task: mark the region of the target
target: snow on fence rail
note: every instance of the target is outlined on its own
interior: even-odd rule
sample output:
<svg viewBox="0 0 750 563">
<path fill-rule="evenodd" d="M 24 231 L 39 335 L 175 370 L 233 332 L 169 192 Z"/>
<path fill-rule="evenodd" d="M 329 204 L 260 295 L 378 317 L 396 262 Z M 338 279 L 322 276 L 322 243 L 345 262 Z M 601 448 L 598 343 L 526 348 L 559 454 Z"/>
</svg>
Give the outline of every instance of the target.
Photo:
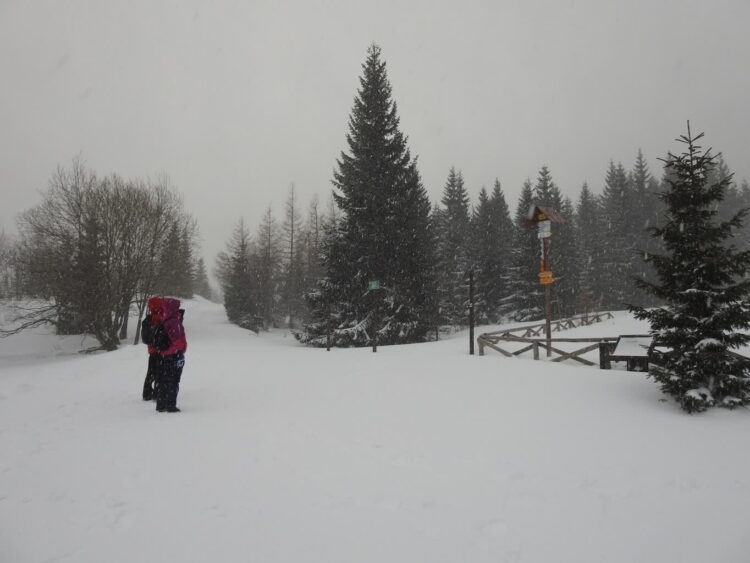
<svg viewBox="0 0 750 563">
<path fill-rule="evenodd" d="M 551 362 L 561 362 L 567 360 L 573 360 L 589 366 L 595 366 L 595 362 L 580 356 L 598 349 L 600 369 L 611 369 L 612 362 L 626 361 L 628 371 L 647 371 L 649 364 L 663 365 L 665 357 L 671 352 L 652 339 L 652 335 L 620 335 L 612 337 L 582 338 L 551 338 L 549 352 L 557 355 Z M 484 348 L 487 347 L 500 353 L 507 357 L 516 357 L 531 350 L 535 360 L 540 360 L 539 349 L 547 350 L 547 340 L 542 335 L 546 325 L 542 323 L 535 325 L 510 328 L 482 334 L 478 337 L 479 355 L 484 355 Z M 563 330 L 585 326 L 615 317 L 609 311 L 553 321 L 551 328 L 552 332 L 559 332 Z M 557 347 L 558 343 L 572 343 L 585 344 L 580 348 L 573 350 L 563 350 Z M 500 343 L 513 345 L 526 344 L 515 350 L 501 348 Z M 733 351 L 728 351 L 731 355 L 746 360 L 750 358 Z"/>
<path fill-rule="evenodd" d="M 484 355 L 484 348 L 488 347 L 508 357 L 515 357 L 532 350 L 534 360 L 538 360 L 540 346 L 547 350 L 547 340 L 542 336 L 546 326 L 545 322 L 535 325 L 509 328 L 497 331 L 481 334 L 477 339 L 479 350 L 479 355 Z M 597 338 L 552 338 L 549 348 L 549 352 L 559 355 L 551 361 L 558 362 L 571 359 L 592 367 L 595 363 L 580 355 L 599 349 L 600 353 L 600 367 L 604 368 L 602 358 L 607 357 L 616 344 L 619 337 L 599 337 Z M 551 332 L 559 332 L 563 330 L 585 326 L 614 318 L 610 312 L 600 312 L 552 321 L 551 326 Z M 566 343 L 585 343 L 584 347 L 571 351 L 565 351 L 551 344 Z M 502 342 L 507 343 L 519 343 L 527 345 L 513 351 L 506 350 L 498 344 Z"/>
</svg>

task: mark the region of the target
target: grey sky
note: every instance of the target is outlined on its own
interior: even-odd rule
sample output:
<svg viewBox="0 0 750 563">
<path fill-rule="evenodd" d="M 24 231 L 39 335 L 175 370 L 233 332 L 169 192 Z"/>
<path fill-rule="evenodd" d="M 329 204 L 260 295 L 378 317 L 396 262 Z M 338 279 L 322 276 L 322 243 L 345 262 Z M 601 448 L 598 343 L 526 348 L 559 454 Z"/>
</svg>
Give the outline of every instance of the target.
<svg viewBox="0 0 750 563">
<path fill-rule="evenodd" d="M 197 217 L 204 238 L 203 252 L 210 265 L 241 215 L 254 227 L 269 203 L 280 218 L 289 184 L 294 181 L 305 207 L 314 192 L 326 201 L 335 160 L 345 145 L 347 122 L 368 45 L 374 40 L 382 47 L 403 127 L 432 200 L 438 199 L 451 164 L 462 170 L 472 197 L 499 177 L 513 209 L 522 183 L 546 163 L 563 192 L 575 198 L 584 180 L 600 192 L 609 159 L 631 166 L 639 146 L 658 175 L 656 158 L 677 147 L 673 139 L 684 131 L 687 118 L 726 159 L 739 178 L 750 178 L 750 74 L 748 70 L 750 1 L 606 0 L 486 1 L 199 1 L 0 0 L 0 225 L 12 233 L 15 214 L 35 204 L 55 167 L 82 153 L 88 165 L 99 172 L 146 178 L 166 171 L 184 195 L 188 209 Z"/>
</svg>

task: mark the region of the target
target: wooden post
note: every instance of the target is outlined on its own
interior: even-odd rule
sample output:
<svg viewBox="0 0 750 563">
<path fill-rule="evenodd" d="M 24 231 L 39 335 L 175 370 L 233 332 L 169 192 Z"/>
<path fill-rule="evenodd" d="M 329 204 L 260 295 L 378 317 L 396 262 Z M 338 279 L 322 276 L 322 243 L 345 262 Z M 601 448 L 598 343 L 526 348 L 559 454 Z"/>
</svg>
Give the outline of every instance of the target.
<svg viewBox="0 0 750 563">
<path fill-rule="evenodd" d="M 547 357 L 551 357 L 551 321 L 552 315 L 551 292 L 551 285 L 547 284 L 545 287 L 545 305 L 546 323 Z M 550 242 L 549 237 L 543 239 L 543 271 L 550 271 L 549 254 L 549 248 Z"/>
<path fill-rule="evenodd" d="M 469 354 L 474 356 L 474 272 L 472 268 L 469 273 Z"/>
<path fill-rule="evenodd" d="M 379 311 L 379 301 L 377 293 L 373 292 L 374 297 L 375 301 L 375 306 L 373 312 L 374 316 L 373 331 L 373 353 L 377 353 L 378 339 L 378 333 Z"/>
<path fill-rule="evenodd" d="M 332 317 L 330 309 L 327 312 L 327 321 L 326 326 L 327 330 L 326 341 L 326 349 L 329 353 L 331 351 L 332 333 L 332 325 L 333 325 L 331 317 Z"/>
<path fill-rule="evenodd" d="M 603 341 L 599 343 L 600 369 L 611 369 L 611 363 L 609 360 L 609 345 L 607 341 Z"/>
<path fill-rule="evenodd" d="M 533 343 L 533 359 L 535 360 L 539 360 L 539 344 L 536 340 Z"/>
</svg>

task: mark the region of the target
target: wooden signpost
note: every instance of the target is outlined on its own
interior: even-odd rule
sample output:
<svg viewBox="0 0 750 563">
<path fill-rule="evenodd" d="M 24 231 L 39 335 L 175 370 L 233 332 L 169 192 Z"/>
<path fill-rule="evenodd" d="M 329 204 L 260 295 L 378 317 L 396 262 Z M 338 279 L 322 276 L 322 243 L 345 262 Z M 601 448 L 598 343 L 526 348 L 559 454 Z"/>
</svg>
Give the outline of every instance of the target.
<svg viewBox="0 0 750 563">
<path fill-rule="evenodd" d="M 564 222 L 561 216 L 553 209 L 533 204 L 528 212 L 527 226 L 531 228 L 536 227 L 537 231 L 537 235 L 541 243 L 541 258 L 539 278 L 541 283 L 545 289 L 546 346 L 547 350 L 547 356 L 551 356 L 551 323 L 552 319 L 551 286 L 555 281 L 551 270 L 550 259 L 551 228 L 553 223 L 560 223 Z"/>
</svg>

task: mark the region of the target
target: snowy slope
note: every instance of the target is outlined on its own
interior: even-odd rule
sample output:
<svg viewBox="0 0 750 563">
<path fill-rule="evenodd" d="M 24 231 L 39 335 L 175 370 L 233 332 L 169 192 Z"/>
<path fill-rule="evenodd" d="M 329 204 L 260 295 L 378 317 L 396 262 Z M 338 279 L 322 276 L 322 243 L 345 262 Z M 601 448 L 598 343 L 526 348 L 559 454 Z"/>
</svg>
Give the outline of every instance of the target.
<svg viewBox="0 0 750 563">
<path fill-rule="evenodd" d="M 638 374 L 499 357 L 467 357 L 464 335 L 437 343 L 370 349 L 325 351 L 300 347 L 281 333 L 257 336 L 227 324 L 221 307 L 201 300 L 187 303 L 186 323 L 190 346 L 179 401 L 182 414 L 159 414 L 139 397 L 147 359 L 143 346 L 126 346 L 117 352 L 82 356 L 50 344 L 52 336 L 26 335 L 0 341 L 0 559 L 3 563 L 82 562 L 452 562 L 664 562 L 747 561 L 750 544 L 750 453 L 747 447 L 750 413 L 718 411 L 690 417 L 662 399 L 657 386 Z M 605 332 L 638 333 L 622 314 Z"/>
</svg>

